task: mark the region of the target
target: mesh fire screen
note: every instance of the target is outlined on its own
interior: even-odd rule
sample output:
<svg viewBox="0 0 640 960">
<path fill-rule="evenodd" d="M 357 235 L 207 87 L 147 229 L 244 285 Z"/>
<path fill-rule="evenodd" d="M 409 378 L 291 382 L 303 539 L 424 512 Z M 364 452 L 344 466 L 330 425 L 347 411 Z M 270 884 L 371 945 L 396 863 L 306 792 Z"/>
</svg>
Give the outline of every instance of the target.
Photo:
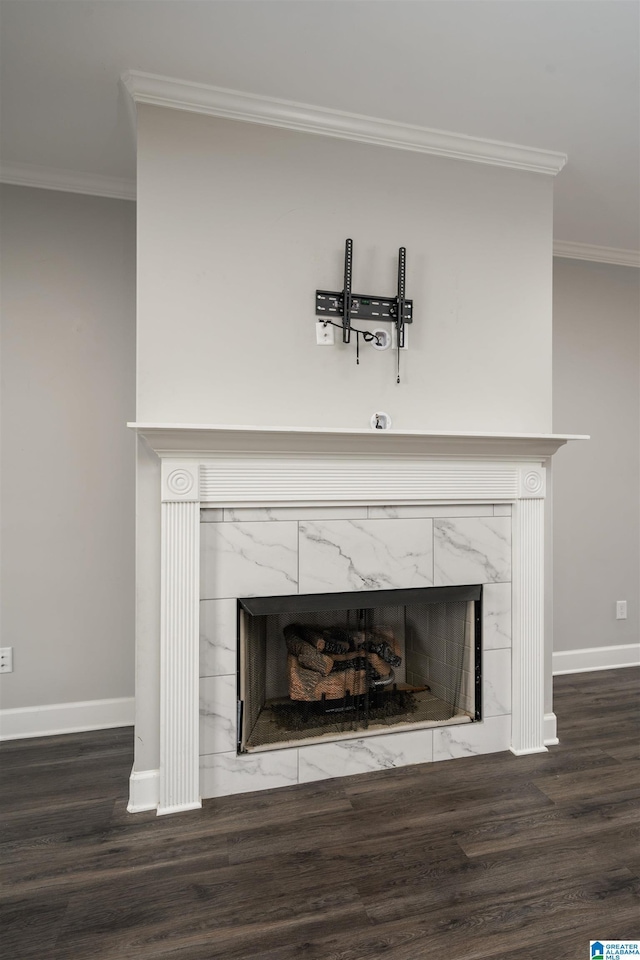
<svg viewBox="0 0 640 960">
<path fill-rule="evenodd" d="M 388 731 L 390 727 L 431 725 L 480 719 L 480 662 L 481 586 L 465 586 L 376 592 L 239 599 L 239 675 L 240 679 L 239 744 L 241 751 L 263 750 L 333 738 L 359 731 Z"/>
</svg>

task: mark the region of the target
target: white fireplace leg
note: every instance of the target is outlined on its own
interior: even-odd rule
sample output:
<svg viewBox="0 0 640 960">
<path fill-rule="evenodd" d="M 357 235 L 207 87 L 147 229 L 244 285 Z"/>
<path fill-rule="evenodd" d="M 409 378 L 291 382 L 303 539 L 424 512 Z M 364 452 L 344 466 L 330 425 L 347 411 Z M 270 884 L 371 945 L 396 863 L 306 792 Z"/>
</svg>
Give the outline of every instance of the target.
<svg viewBox="0 0 640 960">
<path fill-rule="evenodd" d="M 527 474 L 530 490 L 525 486 L 522 498 L 514 503 L 512 518 L 513 552 L 513 636 L 512 659 L 512 720 L 511 751 L 517 755 L 548 751 L 544 741 L 544 498 L 544 480 L 538 490 L 533 482 L 534 472 Z"/>
<path fill-rule="evenodd" d="M 198 500 L 189 500 L 189 495 L 198 497 L 197 466 L 177 464 L 173 461 L 163 461 L 162 543 L 161 673 L 160 694 L 160 798 L 157 814 L 166 814 L 200 807 L 199 780 L 199 534 L 200 505 Z"/>
</svg>

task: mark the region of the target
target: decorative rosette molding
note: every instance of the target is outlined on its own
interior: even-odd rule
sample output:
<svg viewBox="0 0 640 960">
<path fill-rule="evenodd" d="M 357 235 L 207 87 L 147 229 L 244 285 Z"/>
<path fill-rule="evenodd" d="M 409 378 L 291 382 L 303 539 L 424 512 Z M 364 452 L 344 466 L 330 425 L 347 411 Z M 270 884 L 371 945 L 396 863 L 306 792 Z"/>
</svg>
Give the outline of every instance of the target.
<svg viewBox="0 0 640 960">
<path fill-rule="evenodd" d="M 521 499 L 544 498 L 546 494 L 546 470 L 542 467 L 532 466 L 520 467 L 520 483 L 519 496 Z"/>
<path fill-rule="evenodd" d="M 199 501 L 199 468 L 197 462 L 186 460 L 162 460 L 162 501 Z"/>
</svg>

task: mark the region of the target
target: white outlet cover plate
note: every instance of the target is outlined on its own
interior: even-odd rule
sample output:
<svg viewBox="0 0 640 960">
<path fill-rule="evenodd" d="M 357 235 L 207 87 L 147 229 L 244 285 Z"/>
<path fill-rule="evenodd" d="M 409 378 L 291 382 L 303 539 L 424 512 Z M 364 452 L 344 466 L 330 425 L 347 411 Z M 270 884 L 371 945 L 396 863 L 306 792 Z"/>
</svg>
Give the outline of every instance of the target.
<svg viewBox="0 0 640 960">
<path fill-rule="evenodd" d="M 317 345 L 333 345 L 335 341 L 335 334 L 333 325 L 328 323 L 326 324 L 321 321 L 316 321 L 316 339 Z"/>
<path fill-rule="evenodd" d="M 13 647 L 7 647 L 5 648 L 0 648 L 0 673 L 8 673 L 13 672 Z"/>
</svg>

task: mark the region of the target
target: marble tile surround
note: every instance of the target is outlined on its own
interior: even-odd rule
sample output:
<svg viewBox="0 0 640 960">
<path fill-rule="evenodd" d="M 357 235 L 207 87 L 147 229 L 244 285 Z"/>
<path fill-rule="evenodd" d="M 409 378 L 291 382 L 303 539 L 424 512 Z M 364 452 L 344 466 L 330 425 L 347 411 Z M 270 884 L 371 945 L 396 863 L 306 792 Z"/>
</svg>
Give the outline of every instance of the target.
<svg viewBox="0 0 640 960">
<path fill-rule="evenodd" d="M 433 521 L 429 519 L 397 519 L 392 521 L 374 520 L 303 521 L 299 525 L 299 592 L 305 594 L 313 593 L 427 587 L 433 585 Z"/>
<path fill-rule="evenodd" d="M 458 506 L 430 505 L 376 507 L 203 509 L 201 513 L 200 766 L 201 793 L 204 798 L 271 788 L 361 772 L 509 749 L 511 696 L 511 505 Z M 240 756 L 236 755 L 236 597 L 462 584 L 483 582 L 483 722 L 362 736 Z"/>
<path fill-rule="evenodd" d="M 511 520 L 505 517 L 434 519 L 434 585 L 441 586 L 463 583 L 490 583 L 511 581 Z"/>
<path fill-rule="evenodd" d="M 281 521 L 277 523 L 261 522 L 245 522 L 201 523 L 201 600 L 244 596 L 260 596 L 287 595 L 298 592 L 298 524 L 294 521 Z"/>
</svg>

